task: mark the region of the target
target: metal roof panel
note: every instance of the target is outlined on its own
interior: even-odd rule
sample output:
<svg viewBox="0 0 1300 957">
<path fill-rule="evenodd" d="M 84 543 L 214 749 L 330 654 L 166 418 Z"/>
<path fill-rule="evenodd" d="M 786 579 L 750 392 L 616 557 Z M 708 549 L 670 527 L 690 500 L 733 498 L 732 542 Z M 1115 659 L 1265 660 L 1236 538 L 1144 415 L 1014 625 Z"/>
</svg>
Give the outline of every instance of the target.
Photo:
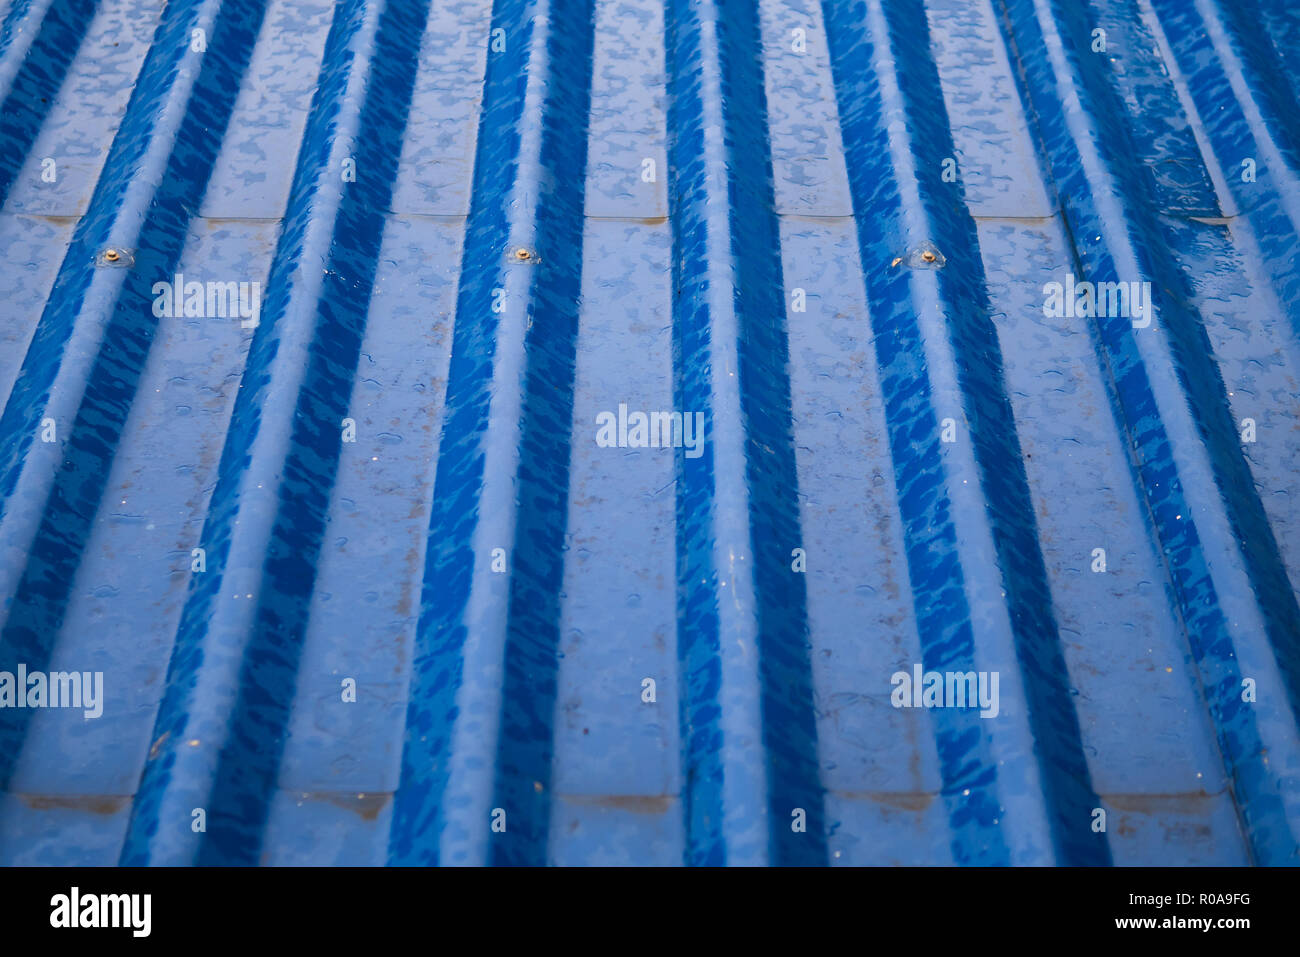
<svg viewBox="0 0 1300 957">
<path fill-rule="evenodd" d="M 102 672 L 104 710 L 0 706 L 0 861 L 6 864 L 1282 864 L 1300 854 L 1300 555 L 1297 540 L 1300 151 L 1295 13 L 1285 0 L 695 0 L 11 0 L 0 14 L 0 402 L 0 705 L 5 673 Z M 899 707 L 895 677 L 915 671 L 997 676 L 997 706 Z M 1049 308 L 1049 283 L 1117 283 L 1097 316 Z"/>
</svg>

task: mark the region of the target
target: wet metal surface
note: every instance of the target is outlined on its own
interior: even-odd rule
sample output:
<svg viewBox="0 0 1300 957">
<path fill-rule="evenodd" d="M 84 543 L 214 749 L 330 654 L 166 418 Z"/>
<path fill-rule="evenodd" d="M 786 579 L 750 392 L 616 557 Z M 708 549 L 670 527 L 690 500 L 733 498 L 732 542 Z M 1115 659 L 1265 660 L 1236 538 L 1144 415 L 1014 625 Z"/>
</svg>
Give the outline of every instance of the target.
<svg viewBox="0 0 1300 957">
<path fill-rule="evenodd" d="M 1300 14 L 1285 0 L 135 0 L 0 0 L 0 864 L 1300 864 Z M 22 674 L 102 676 L 102 712 L 24 697 L 4 681 Z M 925 673 L 968 675 L 994 699 L 958 702 L 906 686 Z"/>
</svg>

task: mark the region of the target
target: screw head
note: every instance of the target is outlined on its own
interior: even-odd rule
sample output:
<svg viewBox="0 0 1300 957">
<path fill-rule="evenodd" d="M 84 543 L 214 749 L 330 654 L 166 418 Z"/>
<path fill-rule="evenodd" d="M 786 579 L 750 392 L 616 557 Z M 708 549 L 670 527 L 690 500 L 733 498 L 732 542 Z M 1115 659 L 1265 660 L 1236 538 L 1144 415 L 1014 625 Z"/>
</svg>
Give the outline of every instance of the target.
<svg viewBox="0 0 1300 957">
<path fill-rule="evenodd" d="M 118 246 L 105 246 L 95 253 L 94 264 L 99 267 L 130 268 L 136 264 L 132 250 Z"/>
<path fill-rule="evenodd" d="M 935 261 L 935 255 L 931 250 L 926 250 L 922 252 L 921 257 L 924 261 L 929 262 Z"/>
<path fill-rule="evenodd" d="M 525 261 L 531 258 L 531 253 L 527 248 L 521 247 L 515 250 L 515 254 L 516 258 L 522 261 Z"/>
</svg>

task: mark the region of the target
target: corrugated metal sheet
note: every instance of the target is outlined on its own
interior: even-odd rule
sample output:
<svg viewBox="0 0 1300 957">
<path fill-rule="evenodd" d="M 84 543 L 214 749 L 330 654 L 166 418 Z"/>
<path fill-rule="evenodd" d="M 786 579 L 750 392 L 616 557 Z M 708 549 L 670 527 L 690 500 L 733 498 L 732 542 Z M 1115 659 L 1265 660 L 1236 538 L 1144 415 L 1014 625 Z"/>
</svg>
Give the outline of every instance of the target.
<svg viewBox="0 0 1300 957">
<path fill-rule="evenodd" d="M 1300 511 L 1300 352 L 1300 18 L 1290 0 L 561 0 L 10 0 L 0 26 L 0 281 L 7 294 L 0 316 L 0 672 L 103 672 L 102 716 L 74 708 L 0 708 L 0 863 L 1296 864 L 1300 834 Z M 895 673 L 997 673 L 998 709 L 894 707 Z M 1150 282 L 1153 320 L 1049 314 L 1049 282 Z M 635 413 L 673 410 L 704 421 L 703 444 L 639 448 Z M 206 284 L 259 283 L 259 321 L 220 314 Z M 205 284 L 168 316 L 157 283 Z"/>
</svg>

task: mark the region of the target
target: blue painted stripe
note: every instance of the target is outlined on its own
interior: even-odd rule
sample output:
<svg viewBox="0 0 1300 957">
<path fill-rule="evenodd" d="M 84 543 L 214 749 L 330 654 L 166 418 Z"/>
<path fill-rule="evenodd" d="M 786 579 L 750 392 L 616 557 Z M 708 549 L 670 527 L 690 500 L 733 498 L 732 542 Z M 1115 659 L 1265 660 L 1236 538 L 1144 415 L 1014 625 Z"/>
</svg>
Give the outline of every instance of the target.
<svg viewBox="0 0 1300 957">
<path fill-rule="evenodd" d="M 234 723 L 222 752 L 210 806 L 207 835 L 198 864 L 249 864 L 256 863 L 288 728 L 317 565 L 341 448 L 340 424 L 348 411 L 386 219 L 391 201 L 429 3 L 386 3 L 380 21 L 366 94 L 353 147 L 359 176 L 343 190 L 318 308 L 319 316 L 306 376 L 299 391 L 293 433 L 279 493 L 278 510 L 267 555 L 253 635 L 244 654 Z"/>
<path fill-rule="evenodd" d="M 168 5 L 134 89 L 123 123 L 115 138 L 87 212 L 78 225 L 0 420 L 0 522 L 4 522 L 7 506 L 18 482 L 35 436 L 79 314 L 96 279 L 106 283 L 102 272 L 92 268 L 96 253 L 111 241 L 126 242 L 119 234 L 126 231 L 139 200 L 130 190 L 145 175 L 151 146 L 176 131 L 160 129 L 169 116 L 172 97 L 192 95 L 179 68 L 184 61 L 196 69 L 202 57 L 189 51 L 188 33 L 210 0 L 186 0 Z M 207 158 L 208 173 L 202 165 L 185 171 L 190 188 L 204 185 L 214 157 Z M 220 76 L 214 65 L 199 75 L 211 86 Z M 201 143 L 221 142 L 218 137 L 202 139 Z M 222 105 L 214 100 L 211 108 L 219 111 Z"/>
<path fill-rule="evenodd" d="M 347 84 L 350 56 L 342 52 L 359 29 L 357 6 L 336 8 L 290 197 L 289 208 L 281 231 L 258 333 L 253 337 L 227 435 L 201 539 L 212 572 L 193 576 L 179 625 L 153 735 L 153 745 L 141 779 L 121 857 L 123 865 L 136 866 L 152 863 L 192 863 L 199 849 L 174 819 L 190 811 L 176 802 L 173 792 L 184 786 L 183 760 L 195 725 L 207 716 L 199 712 L 197 698 L 202 677 L 216 670 L 217 641 L 235 636 L 213 636 L 212 621 L 230 569 L 243 474 L 250 466 L 263 419 L 277 410 L 267 407 L 274 360 L 281 347 L 282 326 L 293 286 L 289 281 L 306 252 L 318 166 L 327 161 L 332 127 L 336 124 Z M 190 809 L 209 800 L 211 769 L 195 783 Z M 213 733 L 221 734 L 222 715 L 212 720 Z"/>
<path fill-rule="evenodd" d="M 728 190 L 739 324 L 739 383 L 746 438 L 746 476 L 755 591 L 758 601 L 758 640 L 764 749 L 766 753 L 773 864 L 803 866 L 827 863 L 826 825 L 817 757 L 819 753 L 810 663 L 805 575 L 791 570 L 792 550 L 802 539 L 792 422 L 788 338 L 765 91 L 761 61 L 750 52 L 762 46 L 754 0 L 724 0 L 721 54 L 724 106 L 730 150 Z M 806 831 L 793 831 L 790 817 L 794 808 L 804 810 Z"/>
<path fill-rule="evenodd" d="M 980 558 L 961 544 L 954 521 L 937 429 L 934 385 L 925 367 L 924 336 L 911 309 L 919 294 L 909 269 L 889 266 L 918 236 L 890 160 L 890 137 L 878 83 L 863 84 L 859 77 L 872 74 L 873 45 L 866 30 L 867 10 L 825 7 L 856 217 L 883 385 L 925 668 L 938 671 L 973 671 L 975 643 L 964 587 L 971 568 L 979 572 Z M 1098 801 L 1091 784 L 1057 627 L 1014 422 L 1007 397 L 975 228 L 957 184 L 947 187 L 935 175 L 933 191 L 920 180 L 925 232 L 942 240 L 949 262 L 937 276 L 951 347 L 1003 587 L 1055 851 L 1062 863 L 1109 864 L 1108 843 L 1084 824 Z M 1006 811 L 996 789 L 996 774 L 986 732 L 972 713 L 936 712 L 944 788 L 956 860 L 1006 863 L 1011 852 L 1000 840 L 989 840 Z M 937 158 L 956 155 L 920 4 L 893 4 L 883 12 L 900 94 L 913 121 L 908 142 L 916 169 L 937 167 Z"/>
<path fill-rule="evenodd" d="M 1300 112 L 1297 108 L 1297 92 L 1294 75 L 1288 73 L 1278 52 L 1270 41 L 1267 28 L 1279 19 L 1277 10 L 1273 9 L 1268 17 L 1258 0 L 1209 0 L 1214 19 L 1225 29 L 1241 59 L 1244 75 L 1266 127 L 1273 134 L 1284 159 L 1294 174 L 1300 175 Z M 1289 11 L 1293 31 L 1297 12 L 1292 4 Z"/>
<path fill-rule="evenodd" d="M 18 68 L 25 59 L 30 45 L 26 42 L 34 35 L 26 28 L 25 21 L 42 17 L 54 0 L 13 0 L 6 11 L 3 20 L 0 24 L 0 63 L 7 64 L 10 75 L 16 75 Z"/>
<path fill-rule="evenodd" d="M 1167 214 L 1206 217 L 1221 216 L 1217 196 L 1190 125 L 1183 113 L 1171 76 L 1158 45 L 1144 18 L 1140 15 L 1135 0 L 1092 0 L 1091 25 L 1105 31 L 1105 50 L 1093 55 L 1107 64 L 1108 81 L 1121 101 L 1142 103 L 1143 109 L 1127 113 L 1136 168 L 1145 181 L 1148 193 Z"/>
<path fill-rule="evenodd" d="M 943 464 L 931 382 L 925 368 L 924 349 L 912 303 L 911 277 L 902 269 L 886 267 L 907 247 L 903 200 L 891 158 L 889 132 L 873 61 L 875 41 L 866 32 L 866 3 L 825 3 L 823 9 L 873 330 L 909 571 L 925 670 L 974 671 L 974 637 Z M 944 800 L 948 810 L 953 855 L 958 864 L 1008 864 L 1010 854 L 1001 831 L 996 769 L 977 713 L 942 708 L 934 713 Z"/>
<path fill-rule="evenodd" d="M 590 1 L 499 0 L 494 8 L 486 73 L 475 163 L 475 183 L 465 242 L 412 676 L 400 784 L 395 799 L 388 859 L 395 864 L 489 862 L 501 864 L 544 863 L 548 844 L 559 615 L 568 491 L 575 353 L 581 284 L 583 200 L 594 27 Z M 504 671 L 495 689 L 486 675 L 465 672 L 470 651 Z M 463 701 L 474 710 L 494 709 L 495 721 L 464 728 Z M 491 550 L 505 550 L 509 580 L 491 571 Z M 533 266 L 508 260 L 520 246 L 539 258 Z M 505 811 L 505 832 L 491 831 L 493 807 Z M 458 733 L 474 736 L 473 754 L 454 744 Z M 492 767 L 477 767 L 490 754 Z"/>
<path fill-rule="evenodd" d="M 554 186 L 541 194 L 535 216 L 542 263 L 532 271 L 525 349 L 527 354 L 517 489 L 519 509 L 512 559 L 500 726 L 497 749 L 494 806 L 509 808 L 511 839 L 493 843 L 493 864 L 538 865 L 547 863 L 560 620 L 571 456 L 576 349 L 583 266 L 584 201 L 595 16 L 591 0 L 583 0 L 556 10 L 548 23 L 549 95 L 543 112 L 540 166 L 558 174 Z"/>
<path fill-rule="evenodd" d="M 1300 17 L 1296 16 L 1293 0 L 1252 0 L 1244 6 L 1248 12 L 1244 22 L 1248 27 L 1253 22 L 1267 37 L 1279 62 L 1279 68 L 1271 80 L 1284 90 L 1289 89 L 1289 100 L 1293 103 L 1300 99 Z M 1251 13 L 1255 14 L 1252 21 Z"/>
<path fill-rule="evenodd" d="M 33 671 L 46 667 L 67 606 L 69 595 L 156 329 L 151 285 L 158 276 L 170 275 L 181 253 L 189 221 L 205 189 L 240 85 L 264 7 L 253 0 L 231 0 L 223 5 L 212 32 L 212 53 L 203 58 L 159 185 L 150 198 L 136 243 L 135 267 L 127 272 L 103 334 L 103 344 L 92 362 L 77 413 L 67 433 L 63 453 L 0 640 L 0 669 L 12 671 L 20 661 Z M 16 484 L 26 446 L 30 445 L 69 334 L 95 270 L 93 251 L 122 215 L 132 174 L 156 134 L 157 108 L 175 90 L 177 62 L 187 48 L 188 31 L 203 5 L 182 3 L 168 8 L 92 205 L 77 232 L 0 426 L 0 435 L 25 427 L 24 441 L 15 441 L 4 479 L 5 494 Z M 32 712 L 6 709 L 0 717 L 0 788 L 7 786 Z"/>
<path fill-rule="evenodd" d="M 723 828 L 723 738 L 721 722 L 722 663 L 719 652 L 718 582 L 712 559 L 713 537 L 710 519 L 715 483 L 714 445 L 706 440 L 698 457 L 678 456 L 676 505 L 677 643 L 685 825 L 684 863 L 717 867 L 727 862 Z M 708 289 L 705 210 L 703 105 L 698 77 L 701 38 L 691 5 L 668 3 L 665 10 L 666 54 L 668 81 L 669 178 L 668 195 L 673 237 L 672 275 L 674 395 L 682 414 L 700 412 L 707 427 L 716 421 L 709 381 L 710 363 L 691 359 L 710 355 L 711 331 L 705 299 Z"/>
<path fill-rule="evenodd" d="M 1221 23 L 1208 24 L 1200 15 L 1196 4 L 1167 0 L 1151 0 L 1161 28 L 1171 48 L 1175 64 L 1181 67 L 1189 93 L 1220 165 L 1233 203 L 1245 214 L 1259 247 L 1261 266 L 1275 288 L 1280 308 L 1286 313 L 1296 337 L 1300 340 L 1300 171 L 1288 166 L 1274 138 L 1273 128 L 1248 118 L 1245 106 L 1236 97 L 1233 80 L 1250 87 L 1237 64 L 1219 59 L 1210 31 L 1221 37 L 1226 31 Z"/>
<path fill-rule="evenodd" d="M 674 230 L 674 364 L 677 404 L 684 413 L 699 411 L 719 439 L 707 442 L 699 459 L 678 454 L 677 541 L 681 717 L 686 788 L 687 864 L 715 864 L 746 859 L 748 837 L 727 828 L 729 772 L 743 782 L 751 771 L 726 756 L 742 743 L 727 740 L 723 702 L 752 693 L 761 728 L 767 855 L 776 864 L 826 864 L 826 825 L 819 777 L 804 579 L 790 568 L 791 551 L 801 543 L 779 240 L 762 69 L 750 52 L 761 44 L 752 0 L 715 4 L 670 3 L 666 10 L 669 87 L 669 190 Z M 743 479 L 731 467 L 721 471 L 714 443 L 736 428 L 743 429 Z M 745 670 L 727 662 L 735 629 L 758 653 L 757 687 L 750 691 Z M 802 812 L 806 831 L 791 827 L 796 812 Z M 722 418 L 734 405 L 741 421 L 732 423 Z M 741 561 L 719 558 L 735 547 Z M 720 117 L 722 130 L 709 128 Z"/>
<path fill-rule="evenodd" d="M 1026 100 L 1034 105 L 1044 152 L 1054 177 L 1083 278 L 1099 281 L 1135 278 L 1118 275 L 1117 257 L 1136 261 L 1143 275 L 1151 277 L 1157 317 L 1150 329 L 1133 329 L 1127 317 L 1099 318 L 1091 325 L 1103 364 L 1111 373 L 1120 425 L 1130 437 L 1135 452 L 1134 480 L 1161 543 L 1225 762 L 1255 859 L 1266 864 L 1294 861 L 1299 848 L 1280 793 L 1291 773 L 1270 757 L 1253 709 L 1241 700 L 1242 676 L 1234 643 L 1253 640 L 1247 628 L 1228 619 L 1211 561 L 1228 576 L 1243 560 L 1293 714 L 1300 696 L 1300 615 L 1231 420 L 1223 384 L 1190 292 L 1190 280 L 1167 253 L 1173 237 L 1164 229 L 1136 161 L 1124 106 L 1108 83 L 1104 62 L 1088 49 L 1089 23 L 1084 11 L 1068 4 L 1005 0 L 1007 40 L 1020 51 Z M 1038 16 L 1050 14 L 1064 45 L 1064 56 L 1096 133 L 1085 140 L 1095 157 L 1079 155 L 1084 143 L 1074 132 L 1054 88 L 1063 80 L 1051 60 Z M 1197 446 L 1203 447 L 1217 492 L 1205 513 L 1194 517 L 1188 495 L 1214 493 L 1206 488 L 1185 489 L 1179 472 L 1192 467 Z M 1128 197 L 1122 242 L 1102 212 L 1106 190 Z M 1189 410 L 1194 429 L 1184 425 L 1183 410 Z M 1170 393 L 1171 371 L 1176 374 L 1177 394 Z"/>
<path fill-rule="evenodd" d="M 95 0 L 59 0 L 49 6 L 30 45 L 21 51 L 24 55 L 0 104 L 0 207 L 4 204 L 45 120 L 52 108 L 69 68 L 81 45 L 95 12 Z M 0 30 L 0 86 L 3 82 L 7 54 L 20 52 L 12 43 L 19 27 L 32 9 L 32 3 L 14 3 Z"/>
<path fill-rule="evenodd" d="M 494 307 L 494 289 L 502 288 L 501 269 L 510 236 L 507 217 L 510 187 L 518 174 L 520 135 L 532 26 L 526 2 L 499 2 L 494 6 L 490 37 L 505 37 L 505 48 L 488 54 L 478 135 L 472 198 L 464 245 L 438 461 L 411 678 L 400 784 L 395 794 L 388 862 L 399 865 L 440 863 L 440 839 L 446 824 L 444 797 L 451 773 L 452 739 L 458 715 L 456 700 L 464 675 L 463 651 L 470 627 L 465 619 L 478 563 L 472 544 L 480 515 L 476 497 L 483 484 L 485 457 L 483 442 L 488 425 L 499 319 Z"/>
<path fill-rule="evenodd" d="M 939 276 L 942 299 L 946 305 L 958 373 L 1006 597 L 1048 809 L 1053 842 L 1060 864 L 1104 866 L 1112 862 L 1106 837 L 1084 826 L 1100 803 L 1091 782 L 1055 616 L 1015 420 L 1009 402 L 997 332 L 990 318 L 990 303 L 975 221 L 968 212 L 959 177 L 953 184 L 932 176 L 920 193 L 932 230 L 952 252 Z M 934 165 L 933 158 L 956 155 L 921 0 L 898 0 L 883 5 L 895 64 L 899 67 L 898 85 L 911 119 L 909 140 L 918 168 Z"/>
<path fill-rule="evenodd" d="M 213 608 L 230 562 L 245 562 L 250 547 L 261 554 L 256 610 L 240 658 L 237 689 L 214 767 L 206 806 L 208 826 L 198 845 L 196 861 L 202 864 L 256 864 L 288 727 L 316 567 L 341 448 L 340 427 L 351 392 L 413 85 L 428 4 L 385 4 L 379 17 L 369 63 L 355 63 L 355 43 L 374 6 L 355 0 L 335 10 L 311 122 L 304 136 L 290 206 L 270 278 L 267 305 L 246 369 L 202 540 L 209 551 L 209 572 L 196 577 L 182 620 L 155 731 L 156 750 L 145 770 L 122 860 L 132 864 L 175 853 L 172 839 L 156 840 L 177 759 L 195 710 L 200 673 L 214 643 L 230 637 L 209 633 Z M 272 366 L 294 302 L 301 269 L 315 268 L 308 253 L 321 211 L 331 216 L 328 253 L 316 299 L 306 367 L 292 403 L 292 425 L 286 449 L 255 451 L 263 415 L 284 416 L 290 406 L 266 403 Z M 234 520 L 248 472 L 266 455 L 283 456 L 273 518 L 266 542 L 235 544 Z M 329 158 L 339 131 L 339 116 L 359 70 L 369 70 L 351 149 L 359 176 L 345 186 Z M 216 689 L 218 713 L 233 689 Z"/>
</svg>

